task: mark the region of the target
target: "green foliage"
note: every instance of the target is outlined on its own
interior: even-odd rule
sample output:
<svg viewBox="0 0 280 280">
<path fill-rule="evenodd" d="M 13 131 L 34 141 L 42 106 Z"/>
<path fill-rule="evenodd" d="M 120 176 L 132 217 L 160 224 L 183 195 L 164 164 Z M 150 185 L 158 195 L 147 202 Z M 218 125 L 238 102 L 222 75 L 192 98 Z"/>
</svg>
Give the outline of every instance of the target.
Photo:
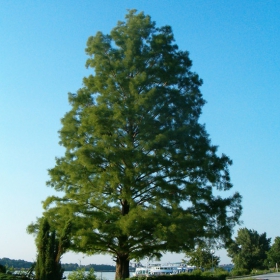
<svg viewBox="0 0 280 280">
<path fill-rule="evenodd" d="M 243 228 L 238 230 L 237 236 L 230 246 L 229 246 L 227 251 L 230 258 L 231 257 L 236 269 L 246 269 L 250 271 L 253 269 L 263 269 L 267 267 L 266 265 L 267 253 L 269 251 L 270 247 L 271 238 L 266 238 L 266 233 L 260 234 L 254 230 L 248 230 L 247 228 Z"/>
<path fill-rule="evenodd" d="M 218 256 L 216 256 L 212 253 L 210 248 L 203 246 L 197 246 L 196 248 L 190 251 L 186 252 L 185 251 L 186 256 L 188 259 L 187 263 L 192 266 L 195 266 L 201 268 L 208 269 L 216 267 L 219 263 L 220 259 Z"/>
<path fill-rule="evenodd" d="M 235 268 L 230 272 L 231 276 L 238 276 L 249 275 L 250 273 L 251 272 L 247 269 L 242 268 L 238 269 L 239 268 Z"/>
<path fill-rule="evenodd" d="M 0 273 L 6 273 L 6 267 L 5 266 L 0 264 Z"/>
<path fill-rule="evenodd" d="M 229 272 L 228 272 L 223 269 L 219 268 L 214 268 L 216 269 L 209 271 L 211 270 L 203 271 L 200 269 L 196 269 L 189 273 L 187 274 L 191 274 L 193 276 L 212 277 L 214 277 L 220 279 L 224 279 L 229 276 Z"/>
<path fill-rule="evenodd" d="M 280 265 L 280 237 L 277 236 L 274 241 L 270 249 L 267 253 L 267 259 L 266 263 L 269 268 L 276 267 L 276 264 Z"/>
<path fill-rule="evenodd" d="M 201 269 L 194 269 L 191 273 L 192 275 L 201 276 L 203 272 Z"/>
<path fill-rule="evenodd" d="M 257 275 L 261 275 L 270 273 L 272 271 L 265 269 L 267 270 L 254 269 L 250 271 L 251 270 L 245 269 L 240 269 L 234 268 L 232 271 L 231 269 L 230 276 L 234 277 L 237 276 L 247 276 L 252 275 L 250 276 Z M 253 277 L 252 279 L 254 279 Z"/>
<path fill-rule="evenodd" d="M 204 125 L 198 122 L 205 102 L 199 89 L 203 81 L 191 69 L 192 64 L 187 51 L 180 51 L 177 46 L 170 26 L 157 27 L 150 17 L 132 10 L 127 14 L 124 22 L 119 22 L 109 35 L 99 32 L 88 39 L 86 53 L 90 56 L 85 65 L 94 69 L 93 74 L 83 80 L 84 86 L 74 94 L 69 94 L 71 109 L 63 118 L 60 133 L 60 143 L 65 149 L 65 156 L 56 159 L 56 166 L 49 170 L 50 179 L 48 185 L 59 192 L 59 196 L 48 197 L 44 203 L 45 213 L 54 228 L 59 231 L 68 219 L 72 221 L 70 250 L 91 254 L 111 254 L 116 262 L 116 277 L 124 279 L 129 276 L 129 260 L 134 259 L 142 259 L 148 256 L 158 258 L 166 251 L 177 252 L 194 247 L 200 239 L 211 238 L 227 244 L 230 239 L 233 227 L 237 224 L 241 213 L 241 196 L 237 193 L 227 197 L 224 192 L 232 188 L 229 172 L 231 161 L 226 155 L 217 156 L 217 146 L 212 145 Z M 216 193 L 223 191 L 223 198 Z"/>
<path fill-rule="evenodd" d="M 84 268 L 71 272 L 68 276 L 68 280 L 97 280 L 97 278 L 95 274 L 93 269 L 90 269 L 87 273 Z"/>
<path fill-rule="evenodd" d="M 223 277 L 225 278 L 229 276 L 230 274 L 230 273 L 222 268 L 218 267 L 217 266 L 214 270 L 214 275 L 220 278 L 224 278 Z"/>
<path fill-rule="evenodd" d="M 0 274 L 0 280 L 31 280 L 25 276 L 17 276 L 9 274 L 1 273 Z"/>
<path fill-rule="evenodd" d="M 209 277 L 213 275 L 213 272 L 208 270 L 207 271 L 203 271 L 201 274 L 201 276 L 204 276 Z"/>
<path fill-rule="evenodd" d="M 259 275 L 266 274 L 272 271 L 269 271 L 271 270 L 265 269 L 261 270 L 259 269 L 253 269 L 250 273 L 250 275 Z"/>
<path fill-rule="evenodd" d="M 52 230 L 47 218 L 41 220 L 40 230 L 37 237 L 37 247 L 38 253 L 37 260 L 35 268 L 35 273 L 37 278 L 41 280 L 61 280 L 63 274 L 63 270 L 61 266 L 60 260 L 61 256 L 66 249 L 69 243 L 67 236 L 69 233 L 70 224 L 67 224 L 63 231 L 64 234 L 61 235 L 60 239 L 57 239 L 56 232 L 53 228 Z"/>
<path fill-rule="evenodd" d="M 171 275 L 165 275 L 153 276 L 152 279 L 155 280 L 224 280 L 226 279 L 226 275 L 222 274 L 204 274 L 204 275 L 197 273 L 193 272 L 191 273 L 187 273 Z M 142 280 L 147 278 L 139 277 L 134 277 L 129 279 L 137 280 L 135 279 Z"/>
<path fill-rule="evenodd" d="M 13 280 L 16 278 L 13 276 L 8 274 L 2 273 L 0 273 L 0 280 Z"/>
</svg>

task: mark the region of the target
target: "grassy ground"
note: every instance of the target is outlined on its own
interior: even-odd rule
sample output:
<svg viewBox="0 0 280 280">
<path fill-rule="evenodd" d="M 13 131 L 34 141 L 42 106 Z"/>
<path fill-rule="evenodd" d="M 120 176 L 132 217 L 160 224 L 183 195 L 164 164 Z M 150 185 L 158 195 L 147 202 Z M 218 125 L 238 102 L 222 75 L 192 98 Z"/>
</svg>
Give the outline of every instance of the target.
<svg viewBox="0 0 280 280">
<path fill-rule="evenodd" d="M 17 276 L 1 273 L 0 274 L 0 280 L 27 280 L 29 279 L 23 276 Z"/>
</svg>

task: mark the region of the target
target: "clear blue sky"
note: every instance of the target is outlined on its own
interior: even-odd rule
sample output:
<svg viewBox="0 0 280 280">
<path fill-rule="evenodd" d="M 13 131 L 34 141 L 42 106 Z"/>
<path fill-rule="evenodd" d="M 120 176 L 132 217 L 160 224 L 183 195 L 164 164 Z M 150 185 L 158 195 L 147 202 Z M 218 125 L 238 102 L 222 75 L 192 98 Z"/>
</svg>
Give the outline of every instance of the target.
<svg viewBox="0 0 280 280">
<path fill-rule="evenodd" d="M 204 81 L 201 91 L 207 101 L 200 121 L 205 123 L 213 144 L 219 145 L 219 153 L 225 153 L 232 158 L 231 176 L 234 187 L 233 191 L 239 191 L 243 196 L 243 227 L 256 230 L 260 233 L 266 232 L 268 237 L 274 238 L 280 235 L 279 211 L 280 155 L 280 1 L 236 0 L 219 1 L 213 0 L 170 0 L 136 1 L 132 0 L 76 1 L 49 1 L 3 0 L 0 6 L 0 127 L 1 131 L 0 144 L 0 225 L 0 258 L 5 257 L 33 261 L 36 257 L 34 238 L 26 233 L 26 226 L 42 214 L 41 201 L 54 192 L 44 184 L 48 180 L 47 169 L 54 167 L 55 157 L 63 154 L 63 150 L 58 144 L 59 139 L 57 132 L 60 128 L 60 120 L 69 108 L 67 97 L 67 92 L 74 92 L 82 86 L 82 78 L 92 72 L 84 68 L 86 57 L 84 52 L 87 38 L 99 31 L 109 33 L 119 20 L 123 20 L 127 9 L 134 8 L 152 16 L 158 26 L 171 25 L 179 48 L 188 51 L 193 62 L 193 71 L 197 72 Z M 84 258 L 80 255 L 66 254 L 62 262 L 103 263 L 114 264 L 109 256 L 96 256 Z M 181 255 L 166 255 L 162 261 L 181 261 Z M 230 263 L 225 251 L 217 252 L 223 263 Z"/>
</svg>

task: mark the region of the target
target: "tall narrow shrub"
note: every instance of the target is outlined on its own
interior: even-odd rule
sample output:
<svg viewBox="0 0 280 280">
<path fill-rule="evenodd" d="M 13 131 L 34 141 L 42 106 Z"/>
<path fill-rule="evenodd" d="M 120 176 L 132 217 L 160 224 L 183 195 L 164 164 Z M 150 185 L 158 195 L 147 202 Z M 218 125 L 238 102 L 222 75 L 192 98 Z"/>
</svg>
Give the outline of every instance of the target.
<svg viewBox="0 0 280 280">
<path fill-rule="evenodd" d="M 38 234 L 37 241 L 37 247 L 38 251 L 37 260 L 35 271 L 36 275 L 36 279 L 45 280 L 61 280 L 63 274 L 63 270 L 61 266 L 60 260 L 61 256 L 60 243 L 58 239 L 56 238 L 56 234 L 55 230 L 51 230 L 50 224 L 45 217 L 41 222 L 41 226 Z"/>
</svg>

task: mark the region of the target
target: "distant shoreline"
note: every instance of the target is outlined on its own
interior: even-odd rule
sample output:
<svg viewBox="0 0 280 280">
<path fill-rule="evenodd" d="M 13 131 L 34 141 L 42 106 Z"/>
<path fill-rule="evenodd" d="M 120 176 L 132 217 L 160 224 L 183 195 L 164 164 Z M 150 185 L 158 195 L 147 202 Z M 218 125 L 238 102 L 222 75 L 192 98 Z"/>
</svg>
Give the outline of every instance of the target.
<svg viewBox="0 0 280 280">
<path fill-rule="evenodd" d="M 71 271 L 76 270 L 79 268 L 84 268 L 85 270 L 89 270 L 92 268 L 97 272 L 115 272 L 116 268 L 116 266 L 104 264 L 98 264 L 80 265 L 76 263 L 61 263 L 62 267 L 65 271 Z M 6 258 L 0 258 L 0 264 L 1 264 L 9 268 L 12 268 L 16 270 L 24 269 L 28 269 L 35 263 L 23 260 L 18 259 L 18 260 Z"/>
</svg>

